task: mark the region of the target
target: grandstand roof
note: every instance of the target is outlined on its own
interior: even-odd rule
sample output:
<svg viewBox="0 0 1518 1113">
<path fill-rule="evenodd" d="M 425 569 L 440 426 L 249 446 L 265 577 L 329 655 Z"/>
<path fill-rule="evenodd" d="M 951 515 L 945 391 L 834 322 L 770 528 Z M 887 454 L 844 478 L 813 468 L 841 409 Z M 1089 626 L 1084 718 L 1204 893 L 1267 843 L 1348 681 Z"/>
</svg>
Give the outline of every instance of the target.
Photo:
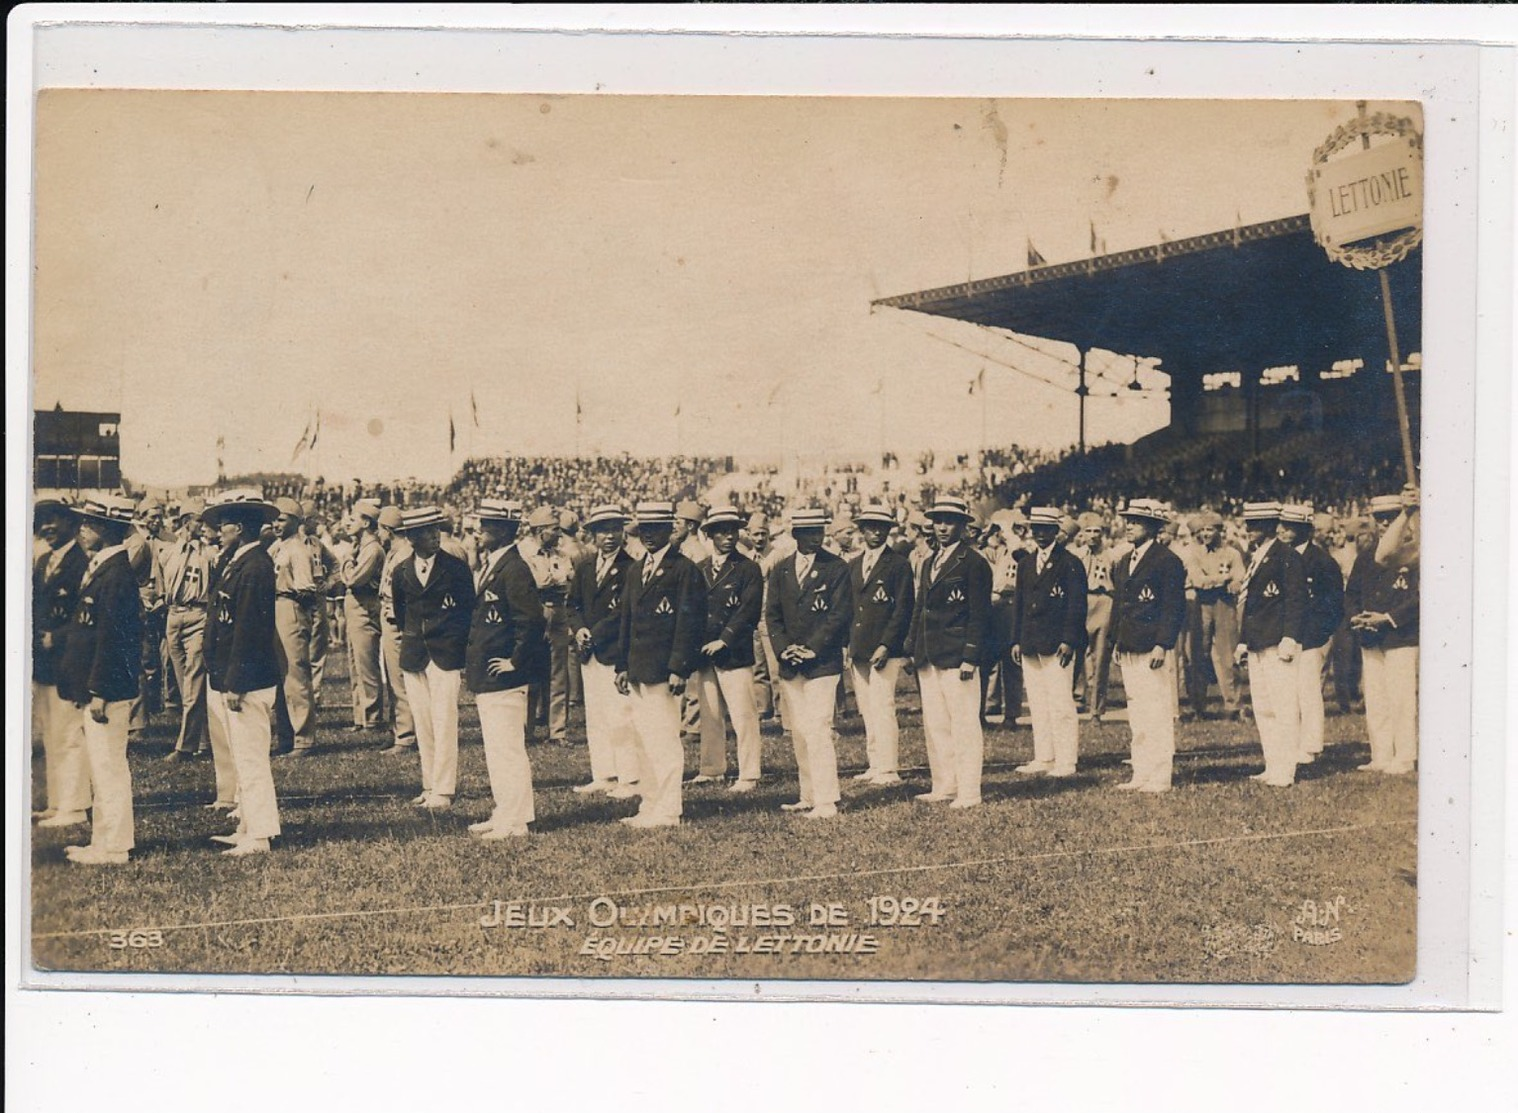
<svg viewBox="0 0 1518 1113">
<path fill-rule="evenodd" d="M 1298 364 L 1320 369 L 1337 359 L 1369 356 L 1372 367 L 1385 357 L 1385 331 L 1377 275 L 1332 262 L 1314 241 L 1306 214 L 1073 262 L 1038 266 L 1022 272 L 879 299 L 872 304 L 931 314 L 1140 357 L 1159 357 L 1166 372 L 1192 374 Z M 1421 248 L 1388 271 L 1402 357 L 1421 349 Z"/>
</svg>

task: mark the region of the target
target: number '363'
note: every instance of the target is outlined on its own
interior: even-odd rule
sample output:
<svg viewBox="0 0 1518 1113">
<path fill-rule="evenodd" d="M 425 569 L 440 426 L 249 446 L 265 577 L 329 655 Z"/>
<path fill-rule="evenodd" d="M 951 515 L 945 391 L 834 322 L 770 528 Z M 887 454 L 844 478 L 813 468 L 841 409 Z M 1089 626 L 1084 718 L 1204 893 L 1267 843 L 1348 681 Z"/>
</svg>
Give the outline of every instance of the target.
<svg viewBox="0 0 1518 1113">
<path fill-rule="evenodd" d="M 164 942 L 162 932 L 157 930 L 135 930 L 130 932 L 122 931 L 108 933 L 108 945 L 113 949 L 136 949 L 161 947 Z"/>
</svg>

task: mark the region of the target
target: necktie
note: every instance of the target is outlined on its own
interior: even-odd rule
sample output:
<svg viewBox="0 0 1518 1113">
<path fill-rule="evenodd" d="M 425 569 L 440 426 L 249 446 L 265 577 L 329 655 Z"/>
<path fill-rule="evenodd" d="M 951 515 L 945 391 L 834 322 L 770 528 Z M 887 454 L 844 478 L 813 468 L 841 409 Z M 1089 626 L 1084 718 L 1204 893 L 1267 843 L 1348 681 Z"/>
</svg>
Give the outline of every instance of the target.
<svg viewBox="0 0 1518 1113">
<path fill-rule="evenodd" d="M 608 571 L 611 565 L 611 558 L 603 556 L 597 559 L 597 587 L 603 585 Z"/>
<path fill-rule="evenodd" d="M 878 553 L 872 550 L 867 550 L 862 561 L 862 577 L 863 581 L 868 581 L 872 573 L 878 558 Z"/>
<path fill-rule="evenodd" d="M 642 579 L 643 585 L 647 586 L 652 580 L 656 566 L 655 558 L 650 554 L 645 560 Z"/>
</svg>

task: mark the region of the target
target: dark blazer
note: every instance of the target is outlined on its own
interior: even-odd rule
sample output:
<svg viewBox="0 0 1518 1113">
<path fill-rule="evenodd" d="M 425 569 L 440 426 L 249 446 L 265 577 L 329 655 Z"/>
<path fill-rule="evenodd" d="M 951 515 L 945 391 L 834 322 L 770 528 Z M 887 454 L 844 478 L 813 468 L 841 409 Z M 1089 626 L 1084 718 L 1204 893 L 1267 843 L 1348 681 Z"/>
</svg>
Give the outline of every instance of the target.
<svg viewBox="0 0 1518 1113">
<path fill-rule="evenodd" d="M 1366 611 L 1390 614 L 1394 626 L 1374 631 L 1356 631 L 1361 644 L 1364 648 L 1383 649 L 1403 648 L 1418 645 L 1419 599 L 1419 570 L 1417 565 L 1384 567 L 1375 563 L 1373 551 L 1359 553 L 1352 568 L 1345 592 L 1345 611 L 1349 616 Z"/>
<path fill-rule="evenodd" d="M 139 674 L 142 656 L 143 614 L 137 578 L 126 552 L 113 553 L 90 577 L 83 578 L 56 666 L 56 683 L 60 697 L 80 705 L 97 696 L 110 702 L 135 699 L 139 693 Z"/>
<path fill-rule="evenodd" d="M 1012 636 L 1012 644 L 1020 647 L 1023 653 L 1044 656 L 1054 655 L 1062 643 L 1079 653 L 1083 650 L 1086 632 L 1088 582 L 1083 563 L 1062 545 L 1055 544 L 1042 575 L 1037 575 L 1037 551 L 1019 553 Z"/>
<path fill-rule="evenodd" d="M 283 654 L 275 632 L 275 572 L 272 560 L 263 544 L 255 544 L 251 550 L 220 564 L 204 639 L 204 654 L 209 685 L 215 691 L 242 694 L 283 684 Z"/>
<path fill-rule="evenodd" d="M 625 549 L 618 549 L 603 583 L 597 584 L 596 569 L 600 554 L 594 552 L 576 566 L 568 597 L 568 620 L 570 632 L 576 635 L 581 628 L 591 632 L 591 651 L 596 661 L 604 665 L 614 665 L 621 626 L 621 604 L 628 570 L 635 562 Z"/>
<path fill-rule="evenodd" d="M 796 553 L 790 554 L 770 570 L 766 600 L 766 627 L 777 658 L 791 645 L 806 645 L 816 656 L 798 668 L 782 659 L 778 664 L 782 679 L 800 677 L 805 679 L 841 675 L 844 649 L 852 626 L 853 604 L 850 568 L 842 558 L 826 550 L 819 550 L 815 555 L 805 584 L 798 584 L 796 577 Z"/>
<path fill-rule="evenodd" d="M 735 550 L 728 557 L 720 574 L 714 576 L 712 558 L 706 558 L 698 565 L 707 583 L 707 604 L 704 643 L 720 639 L 727 647 L 706 660 L 719 669 L 752 667 L 755 663 L 754 634 L 762 613 L 764 594 L 764 576 L 757 562 Z"/>
<path fill-rule="evenodd" d="M 47 576 L 47 568 L 53 554 L 51 549 L 41 555 L 34 564 L 32 580 L 32 679 L 39 684 L 56 684 L 57 665 L 70 621 L 74 616 L 83 576 L 90 559 L 76 541 L 62 558 L 56 571 L 51 577 Z M 43 633 L 52 633 L 52 649 L 43 649 Z"/>
<path fill-rule="evenodd" d="M 1283 541 L 1273 538 L 1263 559 L 1245 579 L 1239 641 L 1252 651 L 1259 651 L 1276 645 L 1286 637 L 1302 643 L 1307 601 L 1307 593 L 1304 562 L 1299 554 Z"/>
<path fill-rule="evenodd" d="M 1114 650 L 1118 652 L 1147 654 L 1158 646 L 1170 651 L 1176 647 L 1186 614 L 1185 586 L 1186 570 L 1181 558 L 1157 540 L 1153 542 L 1135 567 L 1132 550 L 1116 563 L 1112 568 L 1114 604 L 1109 629 Z"/>
<path fill-rule="evenodd" d="M 706 624 L 707 593 L 705 579 L 697 566 L 671 545 L 647 585 L 643 585 L 643 572 L 647 557 L 630 566 L 625 574 L 620 631 L 614 665 L 633 684 L 666 684 L 671 676 L 688 677 L 701 666 L 700 649 Z"/>
<path fill-rule="evenodd" d="M 890 657 L 904 657 L 911 627 L 915 595 L 911 565 L 907 557 L 885 546 L 867 581 L 863 577 L 863 553 L 849 561 L 851 587 L 854 601 L 853 619 L 849 636 L 848 657 L 855 661 L 866 661 L 883 645 Z"/>
<path fill-rule="evenodd" d="M 392 592 L 396 623 L 401 631 L 399 661 L 402 671 L 422 672 L 430 662 L 445 670 L 464 669 L 471 628 L 471 616 L 475 603 L 474 578 L 465 561 L 441 549 L 435 556 L 427 585 L 423 588 L 416 571 L 416 557 L 414 553 L 395 568 L 392 578 Z"/>
<path fill-rule="evenodd" d="M 1307 598 L 1301 643 L 1306 649 L 1314 649 L 1325 645 L 1330 641 L 1344 619 L 1344 578 L 1336 562 L 1322 547 L 1314 543 L 1308 543 L 1302 555 L 1303 559 Z"/>
<path fill-rule="evenodd" d="M 964 665 L 980 666 L 988 660 L 992 597 L 992 571 L 985 558 L 962 539 L 938 576 L 933 576 L 934 555 L 925 560 L 919 572 L 911 642 L 916 665 L 920 668 L 930 665 L 942 669 L 956 669 Z"/>
<path fill-rule="evenodd" d="M 507 690 L 546 680 L 550 670 L 550 650 L 546 637 L 546 617 L 532 573 L 516 548 L 512 545 L 480 587 L 468 632 L 465 669 L 468 689 L 476 694 Z M 490 658 L 510 658 L 514 670 L 494 677 L 487 671 Z"/>
</svg>

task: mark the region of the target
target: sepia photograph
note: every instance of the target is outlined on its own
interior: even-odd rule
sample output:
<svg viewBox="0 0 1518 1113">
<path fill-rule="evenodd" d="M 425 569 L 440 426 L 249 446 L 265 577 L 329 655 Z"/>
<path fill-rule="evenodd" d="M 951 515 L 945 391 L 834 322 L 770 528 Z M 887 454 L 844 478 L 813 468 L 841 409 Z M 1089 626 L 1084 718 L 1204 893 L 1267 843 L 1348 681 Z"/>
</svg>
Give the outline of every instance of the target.
<svg viewBox="0 0 1518 1113">
<path fill-rule="evenodd" d="M 28 956 L 35 973 L 401 976 L 607 979 L 968 983 L 1398 985 L 1417 975 L 1424 113 L 1418 101 L 479 94 L 58 88 L 35 97 L 32 368 Z"/>
</svg>

